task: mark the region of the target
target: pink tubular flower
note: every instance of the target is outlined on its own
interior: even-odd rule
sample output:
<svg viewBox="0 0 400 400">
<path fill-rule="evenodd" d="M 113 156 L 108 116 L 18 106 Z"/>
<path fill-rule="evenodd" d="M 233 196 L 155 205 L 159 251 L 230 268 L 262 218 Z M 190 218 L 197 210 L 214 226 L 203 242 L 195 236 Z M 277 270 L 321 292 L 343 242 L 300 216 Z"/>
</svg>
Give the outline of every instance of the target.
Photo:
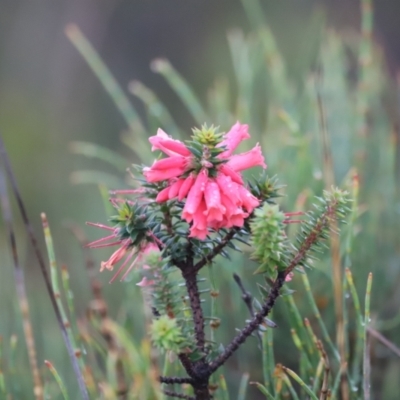
<svg viewBox="0 0 400 400">
<path fill-rule="evenodd" d="M 202 131 L 195 131 L 194 141 L 203 146 L 203 156 L 195 156 L 184 143 L 172 139 L 163 131 L 159 129 L 156 136 L 149 138 L 153 150 L 162 150 L 168 157 L 155 162 L 153 166 L 144 170 L 144 175 L 148 182 L 168 181 L 168 186 L 159 192 L 156 199 L 159 203 L 176 198 L 180 201 L 185 201 L 181 218 L 190 224 L 190 237 L 195 237 L 201 240 L 205 239 L 209 233 L 209 229 L 217 230 L 223 228 L 242 227 L 245 220 L 261 202 L 245 187 L 240 171 L 257 166 L 266 167 L 259 144 L 247 152 L 236 155 L 231 155 L 242 141 L 250 138 L 247 125 L 236 122 L 222 139 L 214 131 L 206 128 Z M 222 152 L 216 155 L 211 149 L 225 147 Z"/>
<path fill-rule="evenodd" d="M 171 199 L 176 198 L 178 195 L 181 188 L 185 181 L 184 179 L 179 179 L 173 183 L 169 188 L 168 198 Z"/>
<path fill-rule="evenodd" d="M 245 187 L 242 186 L 238 186 L 238 189 L 241 202 L 242 206 L 248 211 L 250 212 L 260 204 L 260 201 L 248 191 Z"/>
<path fill-rule="evenodd" d="M 218 147 L 225 146 L 227 150 L 220 154 L 220 158 L 226 158 L 230 157 L 233 152 L 243 140 L 250 138 L 248 131 L 248 124 L 241 125 L 238 121 L 232 127 L 229 132 L 226 133 L 223 141 L 219 145 Z"/>
<path fill-rule="evenodd" d="M 204 195 L 204 192 L 208 177 L 207 169 L 202 169 L 198 175 L 187 196 L 186 202 L 182 214 L 182 218 L 189 222 L 193 221 L 193 216 L 196 212 L 199 207 Z"/>
<path fill-rule="evenodd" d="M 172 156 L 167 158 L 156 161 L 151 168 L 153 170 L 161 170 L 177 168 L 178 169 L 186 169 L 187 157 L 177 156 Z"/>
<path fill-rule="evenodd" d="M 193 223 L 191 227 L 189 237 L 195 237 L 203 241 L 207 236 L 208 232 L 207 219 L 205 214 L 206 210 L 206 204 L 203 198 L 200 203 L 196 209 L 192 217 Z"/>
<path fill-rule="evenodd" d="M 169 196 L 170 191 L 170 187 L 167 187 L 159 192 L 156 198 L 156 201 L 160 203 L 163 202 L 167 201 L 170 197 Z"/>
<path fill-rule="evenodd" d="M 221 197 L 220 190 L 217 183 L 213 180 L 209 179 L 207 183 L 204 194 L 206 207 L 205 215 L 207 216 L 207 221 L 218 221 L 218 222 L 222 221 L 226 210 L 224 206 L 222 205 L 221 201 Z"/>
<path fill-rule="evenodd" d="M 190 174 L 184 181 L 178 193 L 178 200 L 181 201 L 187 196 L 195 181 L 195 176 L 192 174 Z"/>
<path fill-rule="evenodd" d="M 185 171 L 185 168 L 169 168 L 162 170 L 155 169 L 149 168 L 145 168 L 147 169 L 144 169 L 143 173 L 148 182 L 158 182 L 162 181 L 167 180 L 181 176 Z"/>
<path fill-rule="evenodd" d="M 182 142 L 173 139 L 168 135 L 161 129 L 158 128 L 157 135 L 149 138 L 150 143 L 152 144 L 152 151 L 157 150 L 161 150 L 166 154 L 170 156 L 175 156 L 179 155 L 184 156 L 190 156 L 191 154 L 188 148 Z"/>
<path fill-rule="evenodd" d="M 227 163 L 228 167 L 237 172 L 257 166 L 261 166 L 266 169 L 266 165 L 264 161 L 264 157 L 262 155 L 260 147 L 258 143 L 254 148 L 249 151 L 245 153 L 240 154 L 231 156 L 231 157 Z"/>
<path fill-rule="evenodd" d="M 101 273 L 104 269 L 113 270 L 114 266 L 115 265 L 122 259 L 123 259 L 128 251 L 129 243 L 130 245 L 130 240 L 128 239 L 124 241 L 123 240 L 121 247 L 116 250 L 110 257 L 107 261 L 105 261 L 101 262 L 101 266 L 100 271 Z"/>
<path fill-rule="evenodd" d="M 219 166 L 219 171 L 223 174 L 230 177 L 232 180 L 240 185 L 243 185 L 244 183 L 242 178 L 240 174 L 232 169 L 231 167 L 226 164 L 221 164 L 220 168 Z"/>
</svg>

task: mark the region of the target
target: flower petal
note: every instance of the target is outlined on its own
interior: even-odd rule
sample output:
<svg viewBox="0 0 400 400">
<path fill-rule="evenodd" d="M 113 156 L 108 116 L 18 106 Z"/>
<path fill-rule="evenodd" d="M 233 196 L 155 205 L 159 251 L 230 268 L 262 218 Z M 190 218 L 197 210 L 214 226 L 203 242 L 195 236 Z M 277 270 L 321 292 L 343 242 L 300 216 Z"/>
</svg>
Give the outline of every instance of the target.
<svg viewBox="0 0 400 400">
<path fill-rule="evenodd" d="M 185 171 L 185 169 L 183 168 L 174 168 L 163 170 L 154 170 L 150 168 L 144 168 L 143 170 L 143 174 L 148 182 L 157 182 L 174 178 L 181 176 Z"/>
<path fill-rule="evenodd" d="M 158 129 L 156 136 L 152 136 L 148 139 L 152 145 L 152 151 L 157 150 L 161 150 L 166 154 L 170 156 L 175 156 L 179 155 L 184 156 L 190 156 L 191 153 L 184 143 L 173 139 L 168 135 L 161 129 Z"/>
<path fill-rule="evenodd" d="M 228 149 L 219 155 L 220 158 L 226 158 L 230 157 L 233 152 L 243 140 L 250 138 L 248 131 L 248 125 L 243 123 L 243 125 L 238 122 L 231 127 L 230 131 L 225 134 L 224 139 L 217 147 L 224 146 Z"/>
<path fill-rule="evenodd" d="M 234 182 L 238 183 L 239 185 L 243 185 L 244 183 L 242 178 L 240 174 L 232 169 L 229 165 L 225 164 L 221 164 L 220 168 L 219 166 L 219 171 L 225 175 L 229 176 L 232 180 Z"/>
<path fill-rule="evenodd" d="M 267 167 L 264 161 L 264 158 L 261 152 L 261 149 L 258 143 L 254 148 L 247 152 L 232 156 L 227 163 L 230 168 L 237 172 L 240 171 L 257 166 L 261 166 L 265 169 Z"/>
<path fill-rule="evenodd" d="M 191 222 L 195 213 L 199 206 L 204 196 L 204 192 L 208 177 L 208 172 L 206 169 L 202 169 L 196 178 L 196 180 L 189 192 L 186 201 L 182 214 L 182 218 L 186 220 L 187 222 Z"/>
<path fill-rule="evenodd" d="M 254 210 L 253 209 L 259 206 L 260 202 L 257 198 L 250 193 L 249 190 L 242 186 L 239 186 L 239 190 L 240 196 L 242 202 L 242 206 L 250 213 Z"/>
<path fill-rule="evenodd" d="M 173 156 L 155 161 L 151 167 L 151 170 L 163 170 L 173 168 L 184 168 L 186 167 L 188 163 L 188 159 L 187 157 L 177 156 Z"/>
<path fill-rule="evenodd" d="M 157 196 L 156 199 L 157 202 L 160 203 L 167 201 L 169 198 L 170 187 L 167 187 L 160 191 Z"/>
<path fill-rule="evenodd" d="M 122 244 L 110 257 L 107 261 L 103 262 L 101 262 L 101 266 L 100 271 L 101 273 L 106 267 L 106 269 L 113 270 L 115 264 L 117 264 L 126 254 L 128 250 L 128 248 L 131 243 L 130 239 L 126 239 Z"/>
<path fill-rule="evenodd" d="M 239 186 L 237 183 L 233 182 L 231 178 L 230 177 L 220 173 L 218 175 L 217 173 L 216 181 L 220 189 L 221 193 L 222 193 L 235 205 L 241 205 L 241 201 L 237 188 Z"/>
<path fill-rule="evenodd" d="M 171 184 L 168 196 L 169 199 L 173 199 L 173 198 L 177 197 L 180 190 L 185 181 L 185 179 L 179 179 L 172 184 Z"/>
<path fill-rule="evenodd" d="M 195 177 L 193 173 L 191 173 L 184 181 L 184 182 L 179 190 L 178 196 L 178 200 L 181 201 L 187 196 L 195 181 Z"/>
<path fill-rule="evenodd" d="M 207 222 L 216 221 L 222 221 L 224 214 L 226 210 L 225 208 L 221 203 L 221 199 L 220 190 L 218 184 L 212 180 L 208 180 L 205 190 L 204 195 L 206 207 L 206 211 L 204 212 L 207 217 Z"/>
</svg>

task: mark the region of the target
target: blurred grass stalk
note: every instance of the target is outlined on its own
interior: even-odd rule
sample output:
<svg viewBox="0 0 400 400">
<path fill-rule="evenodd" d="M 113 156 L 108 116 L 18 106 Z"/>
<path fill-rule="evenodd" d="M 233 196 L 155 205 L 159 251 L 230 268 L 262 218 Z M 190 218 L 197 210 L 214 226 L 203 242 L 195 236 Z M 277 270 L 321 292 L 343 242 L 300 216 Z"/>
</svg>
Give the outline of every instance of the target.
<svg viewBox="0 0 400 400">
<path fill-rule="evenodd" d="M 344 313 L 342 283 L 342 270 L 340 248 L 340 239 L 338 235 L 339 229 L 336 219 L 331 222 L 331 229 L 330 240 L 332 269 L 334 296 L 336 323 L 336 339 L 340 356 L 341 370 L 343 374 L 341 380 L 341 392 L 343 400 L 349 400 L 349 382 L 347 382 L 345 374 L 347 366 L 347 359 L 345 339 L 346 335 L 344 321 Z M 325 186 L 326 190 L 336 185 L 335 179 L 334 166 L 331 143 L 327 125 L 326 113 L 321 92 L 321 87 L 323 83 L 322 72 L 316 82 L 316 92 L 318 109 L 320 121 L 320 130 L 322 138 L 323 160 L 323 170 Z"/>
<path fill-rule="evenodd" d="M 3 165 L 0 165 L 0 193 L 1 209 L 8 233 L 14 266 L 14 278 L 18 301 L 21 313 L 24 335 L 28 353 L 28 357 L 34 385 L 33 392 L 36 400 L 43 400 L 43 385 L 38 366 L 37 358 L 37 354 L 30 316 L 29 305 L 25 284 L 24 272 L 19 262 L 16 239 L 13 227 L 11 208 L 7 191 L 7 185 Z M 5 393 L 5 381 L 2 373 L 0 386 Z"/>
<path fill-rule="evenodd" d="M 82 373 L 85 368 L 84 359 L 83 361 L 81 350 L 77 346 L 75 338 L 72 329 L 70 321 L 68 319 L 67 314 L 65 310 L 59 285 L 59 271 L 57 265 L 54 249 L 52 237 L 46 214 L 42 212 L 41 217 L 48 256 L 49 260 L 51 277 L 53 292 L 57 302 L 57 304 L 61 314 L 63 323 L 73 348 L 75 357 L 77 360 Z M 76 315 L 71 315 L 72 318 L 76 319 Z"/>
<path fill-rule="evenodd" d="M 358 198 L 359 179 L 353 179 L 354 201 L 343 256 L 336 234 L 331 237 L 331 257 L 317 265 L 322 273 L 329 275 L 328 264 L 332 264 L 333 295 L 335 304 L 336 347 L 329 334 L 329 321 L 324 320 L 312 290 L 316 284 L 312 276 L 300 274 L 306 293 L 304 301 L 318 325 L 302 317 L 301 307 L 288 292 L 283 298 L 288 312 L 293 341 L 299 352 L 299 373 L 275 364 L 274 346 L 282 358 L 281 337 L 275 337 L 270 327 L 262 335 L 263 384 L 251 382 L 257 386 L 267 399 L 280 399 L 290 395 L 294 400 L 308 395 L 311 399 L 339 399 L 339 388 L 343 399 L 359 398 L 355 390 L 362 391 L 365 398 L 371 398 L 368 328 L 372 275 L 368 277 L 364 316 L 353 278 L 353 274 L 359 274 L 358 265 L 364 266 L 359 251 L 374 251 L 370 243 L 375 240 L 367 232 L 382 231 L 381 218 L 385 206 L 392 207 L 390 193 L 394 192 L 393 147 L 388 134 L 392 122 L 376 102 L 382 95 L 384 83 L 381 77 L 382 61 L 377 55 L 379 50 L 372 40 L 373 13 L 371 0 L 361 0 L 361 37 L 356 51 L 358 79 L 355 86 L 348 83 L 346 51 L 350 48 L 344 38 L 331 31 L 321 34 L 320 15 L 309 25 L 316 27 L 311 36 L 324 37 L 319 55 L 322 80 L 309 79 L 300 91 L 287 76 L 287 65 L 264 18 L 259 0 L 243 0 L 243 5 L 255 31 L 248 36 L 236 31 L 228 35 L 234 73 L 234 83 L 221 77 L 210 90 L 207 105 L 203 104 L 191 87 L 167 60 L 155 60 L 150 67 L 162 76 L 179 97 L 197 123 L 212 122 L 224 129 L 238 119 L 250 125 L 254 140 L 262 143 L 267 152 L 267 160 L 290 186 L 284 204 L 289 210 L 299 204 L 307 210 L 310 195 L 334 184 L 356 167 L 361 184 Z M 113 398 L 121 383 L 120 377 L 135 377 L 132 384 L 124 379 L 125 389 L 144 398 L 163 398 L 158 389 L 157 368 L 151 361 L 150 343 L 146 340 L 141 343 L 129 334 L 125 326 L 115 323 L 104 310 L 99 319 L 90 318 L 91 326 L 83 337 L 92 361 L 99 358 L 107 367 L 105 372 L 96 362 L 90 365 L 105 398 Z M 145 126 L 122 89 L 89 42 L 75 25 L 67 25 L 66 34 L 94 72 L 124 118 L 130 130 L 123 140 L 141 161 L 148 161 L 150 152 L 146 140 L 147 134 Z M 179 130 L 178 125 L 155 94 L 142 83 L 133 82 L 128 89 L 143 102 L 147 112 L 147 125 L 152 128 L 155 123 L 176 134 Z M 125 162 L 106 149 L 87 143 L 74 143 L 73 152 L 102 160 L 122 171 Z M 107 186 L 124 185 L 122 180 L 117 181 L 114 175 L 95 171 L 85 171 L 73 176 L 80 182 L 106 182 Z M 61 311 L 63 306 L 58 286 L 58 274 L 50 231 L 47 225 L 45 232 L 51 267 L 53 288 Z M 365 232 L 362 240 L 354 240 L 359 208 L 367 199 L 371 217 L 363 226 Z M 352 334 L 349 314 L 343 298 L 348 289 L 352 300 L 356 318 L 354 349 L 348 337 Z M 63 282 L 71 320 L 76 320 L 67 278 L 63 272 Z M 230 399 L 223 375 L 219 379 L 218 397 L 224 400 Z M 244 398 L 248 377 L 245 373 L 239 385 L 239 399 Z M 231 280 L 231 273 L 221 269 L 220 281 L 216 280 L 214 290 L 224 278 Z M 77 350 L 72 327 L 68 327 L 68 336 Z M 211 316 L 216 319 L 218 308 L 213 299 Z M 311 58 L 302 73 L 309 74 L 313 62 Z M 0 391 L 7 387 L 7 375 L 3 383 L 0 374 Z M 108 195 L 104 184 L 100 190 L 105 201 Z M 231 332 L 220 329 L 218 336 L 229 336 Z M 79 359 L 81 371 L 90 367 Z M 68 325 L 66 311 L 62 311 L 64 325 Z M 231 328 L 238 321 L 232 312 Z M 400 319 L 395 319 L 390 328 L 398 326 Z M 101 298 L 93 289 L 95 301 Z M 342 266 L 347 268 L 343 280 Z M 334 358 L 329 364 L 328 354 Z M 371 259 L 371 269 L 376 263 Z"/>
</svg>

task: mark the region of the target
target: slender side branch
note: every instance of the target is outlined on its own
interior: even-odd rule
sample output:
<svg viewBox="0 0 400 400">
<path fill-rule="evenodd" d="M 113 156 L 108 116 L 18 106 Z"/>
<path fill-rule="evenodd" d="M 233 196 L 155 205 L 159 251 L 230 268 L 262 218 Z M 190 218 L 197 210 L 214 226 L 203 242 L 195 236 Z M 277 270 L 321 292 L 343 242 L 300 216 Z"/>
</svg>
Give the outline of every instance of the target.
<svg viewBox="0 0 400 400">
<path fill-rule="evenodd" d="M 252 317 L 254 317 L 254 310 L 252 302 L 253 301 L 253 297 L 250 292 L 247 291 L 244 286 L 242 282 L 240 277 L 235 273 L 233 275 L 235 281 L 238 285 L 242 293 L 242 298 L 248 309 L 251 316 Z M 262 339 L 260 331 L 256 331 L 257 336 L 259 343 L 261 349 L 262 346 Z"/>
<path fill-rule="evenodd" d="M 182 353 L 180 353 L 179 355 L 178 353 L 178 357 L 187 374 L 191 377 L 195 377 L 195 372 L 193 368 L 193 364 L 192 363 L 186 354 Z"/>
<path fill-rule="evenodd" d="M 172 391 L 166 390 L 164 390 L 163 393 L 168 396 L 170 397 L 183 399 L 190 400 L 197 400 L 194 397 L 187 395 L 177 393 Z"/>
<path fill-rule="evenodd" d="M 292 260 L 284 271 L 279 272 L 268 296 L 262 308 L 242 330 L 238 334 L 219 356 L 210 364 L 210 375 L 214 372 L 230 358 L 231 356 L 240 346 L 258 327 L 271 310 L 280 294 L 280 290 L 284 283 L 287 275 L 306 258 L 307 253 L 318 240 L 335 215 L 337 203 L 334 202 L 328 206 L 324 214 L 320 217 L 310 233 L 305 239 L 297 252 L 292 259 Z"/>
<path fill-rule="evenodd" d="M 193 383 L 193 379 L 192 378 L 176 377 L 170 377 L 160 376 L 159 379 L 160 383 L 169 384 L 183 384 L 188 383 L 186 384 L 191 384 Z"/>
<path fill-rule="evenodd" d="M 289 268 L 283 272 L 279 272 L 274 284 L 266 301 L 260 312 L 258 312 L 248 324 L 239 333 L 225 349 L 225 351 L 212 362 L 209 367 L 210 375 L 214 372 L 230 358 L 230 357 L 251 334 L 257 329 L 264 319 L 269 313 L 273 307 L 277 298 L 279 297 L 279 292 L 285 281 L 286 272 Z"/>
<path fill-rule="evenodd" d="M 231 231 L 226 234 L 226 235 L 217 246 L 215 246 L 211 253 L 206 256 L 200 260 L 196 265 L 195 263 L 194 270 L 197 272 L 219 254 L 222 250 L 233 238 L 237 231 L 234 227 Z"/>
</svg>

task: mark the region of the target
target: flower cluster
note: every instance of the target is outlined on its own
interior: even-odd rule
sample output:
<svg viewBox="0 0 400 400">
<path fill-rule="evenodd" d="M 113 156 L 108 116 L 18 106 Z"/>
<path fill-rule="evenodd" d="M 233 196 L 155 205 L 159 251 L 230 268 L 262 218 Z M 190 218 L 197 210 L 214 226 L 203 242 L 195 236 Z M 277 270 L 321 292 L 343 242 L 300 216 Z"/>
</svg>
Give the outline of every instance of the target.
<svg viewBox="0 0 400 400">
<path fill-rule="evenodd" d="M 257 166 L 266 167 L 260 148 L 258 144 L 250 151 L 236 155 L 232 154 L 239 144 L 244 140 L 249 138 L 248 125 L 243 125 L 238 122 L 224 135 L 217 133 L 214 127 L 208 128 L 204 125 L 201 130 L 194 130 L 193 140 L 186 145 L 179 141 L 173 139 L 159 128 L 156 136 L 152 136 L 149 140 L 152 145 L 152 150 L 160 150 L 169 157 L 155 161 L 153 165 L 143 171 L 146 180 L 151 183 L 167 181 L 167 185 L 158 195 L 156 200 L 161 203 L 171 199 L 185 200 L 182 214 L 182 218 L 190 224 L 190 236 L 203 240 L 208 236 L 210 228 L 216 230 L 223 228 L 242 227 L 245 220 L 261 202 L 245 187 L 241 174 L 243 170 Z"/>
<path fill-rule="evenodd" d="M 159 184 L 156 193 L 156 203 L 163 203 L 169 200 L 179 200 L 182 207 L 180 217 L 190 225 L 190 236 L 204 240 L 211 231 L 223 228 L 242 227 L 246 218 L 259 206 L 262 199 L 254 196 L 244 184 L 241 174 L 243 170 L 256 166 L 266 168 L 259 144 L 251 150 L 241 154 L 233 155 L 234 151 L 242 141 L 249 138 L 248 126 L 237 123 L 226 134 L 218 133 L 213 126 L 193 130 L 192 140 L 185 143 L 173 139 L 159 128 L 157 135 L 149 138 L 153 150 L 161 150 L 167 157 L 154 162 L 151 167 L 143 169 L 143 174 L 149 184 Z M 148 269 L 145 256 L 149 253 L 162 251 L 166 244 L 160 230 L 165 220 L 158 218 L 151 200 L 154 196 L 154 188 L 144 184 L 140 189 L 113 192 L 114 194 L 135 195 L 137 199 L 130 201 L 120 198 L 112 198 L 111 201 L 118 214 L 111 218 L 112 226 L 90 223 L 88 224 L 109 231 L 109 235 L 88 244 L 91 248 L 119 246 L 109 259 L 101 263 L 101 271 L 105 269 L 113 270 L 116 265 L 120 265 L 111 282 L 120 276 L 124 279 L 134 266 L 144 263 L 143 270 Z M 150 273 L 139 282 L 139 286 L 150 286 L 155 282 Z"/>
</svg>

